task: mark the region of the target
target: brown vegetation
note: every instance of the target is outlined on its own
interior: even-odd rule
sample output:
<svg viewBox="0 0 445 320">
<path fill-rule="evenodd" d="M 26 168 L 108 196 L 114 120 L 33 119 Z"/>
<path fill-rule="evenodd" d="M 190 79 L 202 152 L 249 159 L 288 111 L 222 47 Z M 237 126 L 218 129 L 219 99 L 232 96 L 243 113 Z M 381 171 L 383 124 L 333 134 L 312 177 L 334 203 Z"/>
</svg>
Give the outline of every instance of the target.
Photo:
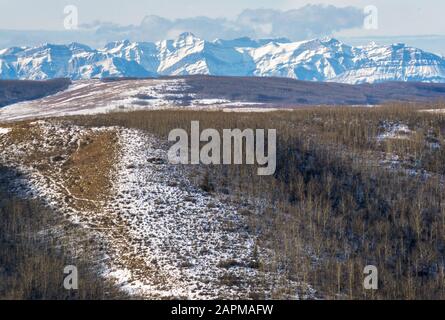
<svg viewBox="0 0 445 320">
<path fill-rule="evenodd" d="M 192 99 L 227 99 L 231 101 L 241 101 L 263 103 L 270 105 L 289 106 L 346 105 L 374 105 L 393 102 L 403 102 L 410 103 L 414 102 L 445 101 L 445 84 L 406 82 L 391 82 L 372 84 L 363 84 L 355 85 L 324 82 L 304 81 L 287 78 L 265 77 L 236 77 L 193 75 L 190 76 L 166 77 L 166 79 L 180 79 L 186 83 L 183 87 L 174 88 L 170 93 L 176 94 L 172 100 L 178 103 L 178 95 L 185 95 L 181 104 L 189 105 Z"/>
<path fill-rule="evenodd" d="M 86 136 L 78 141 L 78 147 L 75 152 L 71 154 L 69 158 L 62 166 L 63 175 L 65 176 L 66 185 L 72 194 L 78 197 L 96 201 L 101 200 L 105 200 L 109 194 L 111 187 L 111 174 L 115 158 L 117 137 L 115 132 L 103 132 Z"/>
<path fill-rule="evenodd" d="M 92 258 L 97 256 L 91 248 L 81 243 L 86 237 L 85 233 L 64 219 L 61 215 L 50 210 L 38 200 L 25 200 L 17 197 L 9 192 L 9 182 L 19 174 L 6 167 L 0 167 L 0 299 L 57 299 L 61 300 L 70 299 L 113 299 L 126 298 L 116 288 L 98 275 L 98 264 Z M 63 270 L 66 265 L 76 265 L 79 272 L 79 290 L 69 291 L 63 287 L 64 275 Z"/>
<path fill-rule="evenodd" d="M 14 125 L 6 136 L 0 137 L 2 152 L 20 152 L 6 156 L 14 162 L 3 163 L 0 167 L 0 251 L 0 299 L 104 299 L 127 298 L 111 284 L 99 275 L 102 266 L 98 261 L 103 258 L 100 251 L 103 241 L 87 229 L 80 228 L 78 224 L 72 223 L 66 211 L 48 209 L 44 201 L 26 199 L 13 193 L 11 186 L 15 179 L 23 177 L 23 172 L 15 171 L 12 166 L 20 164 L 32 168 L 42 174 L 54 188 L 63 193 L 63 201 L 68 201 L 75 210 L 100 210 L 101 201 L 106 200 L 109 195 L 117 141 L 116 133 L 110 130 L 97 132 L 87 131 L 77 139 L 66 133 L 57 131 L 65 126 L 61 122 L 58 127 L 51 127 L 45 129 L 37 123 L 21 122 Z M 79 291 L 66 291 L 63 286 L 63 268 L 68 265 L 76 265 L 79 271 Z M 112 225 L 111 218 L 102 220 L 108 226 Z"/>
<path fill-rule="evenodd" d="M 237 204 L 242 212 L 249 212 L 250 229 L 260 235 L 261 245 L 270 248 L 274 253 L 263 267 L 284 271 L 289 279 L 306 281 L 315 287 L 323 298 L 346 299 L 445 299 L 444 257 L 445 253 L 445 196 L 443 182 L 445 170 L 445 115 L 419 112 L 420 109 L 445 108 L 445 106 L 417 106 L 389 105 L 377 108 L 314 108 L 268 113 L 239 113 L 183 111 L 153 111 L 112 114 L 96 117 L 76 117 L 73 121 L 84 125 L 105 126 L 116 125 L 147 130 L 166 140 L 169 131 L 175 128 L 189 129 L 191 120 L 199 120 L 202 128 L 272 128 L 278 131 L 276 175 L 269 177 L 257 177 L 255 168 L 248 166 L 224 166 L 196 167 L 191 179 L 199 186 Z M 366 265 L 376 265 L 380 271 L 379 291 L 366 291 L 363 287 L 363 270 Z M 390 138 L 379 140 L 377 136 L 386 132 L 392 124 L 406 124 L 412 132 L 407 139 Z M 387 161 L 397 156 L 395 164 Z"/>
<path fill-rule="evenodd" d="M 11 104 L 23 101 L 41 98 L 58 92 L 66 89 L 72 82 L 68 79 L 54 79 L 45 81 L 17 80 L 0 80 L 0 107 Z"/>
</svg>

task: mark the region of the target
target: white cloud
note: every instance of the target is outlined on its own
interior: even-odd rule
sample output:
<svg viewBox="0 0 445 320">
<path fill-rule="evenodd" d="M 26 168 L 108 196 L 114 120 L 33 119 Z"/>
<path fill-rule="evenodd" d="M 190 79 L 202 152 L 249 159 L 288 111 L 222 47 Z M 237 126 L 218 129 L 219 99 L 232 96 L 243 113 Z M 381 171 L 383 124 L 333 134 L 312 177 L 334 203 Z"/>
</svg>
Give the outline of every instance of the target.
<svg viewBox="0 0 445 320">
<path fill-rule="evenodd" d="M 97 21 L 87 24 L 81 24 L 76 31 L 11 31 L 0 30 L 0 47 L 8 47 L 16 45 L 27 46 L 39 44 L 43 42 L 58 43 L 81 42 L 94 47 L 99 47 L 109 42 L 126 39 L 132 41 L 148 42 L 175 38 L 182 32 L 191 32 L 202 39 L 211 40 L 218 38 L 223 39 L 233 39 L 247 36 L 253 38 L 272 38 L 285 37 L 291 40 L 300 40 L 331 35 L 338 31 L 360 27 L 363 23 L 363 9 L 352 7 L 345 7 L 341 8 L 330 5 L 307 5 L 298 9 L 284 11 L 269 9 L 246 9 L 233 19 L 223 18 L 213 18 L 202 16 L 178 19 L 169 19 L 154 15 L 147 16 L 138 24 L 125 26 L 110 22 L 103 22 Z"/>
<path fill-rule="evenodd" d="M 174 37 L 183 32 L 191 32 L 204 39 L 212 40 L 216 38 L 229 39 L 246 36 L 254 38 L 271 37 L 286 37 L 292 40 L 298 40 L 329 35 L 338 31 L 358 27 L 363 24 L 363 10 L 352 7 L 339 8 L 331 5 L 308 5 L 301 8 L 287 11 L 283 11 L 268 9 L 246 9 L 234 19 L 201 17 L 197 17 L 172 20 L 153 15 L 145 17 L 140 25 L 134 26 L 118 26 L 114 24 L 104 24 L 95 32 L 110 41 L 124 38 L 136 41 L 155 41 Z"/>
</svg>

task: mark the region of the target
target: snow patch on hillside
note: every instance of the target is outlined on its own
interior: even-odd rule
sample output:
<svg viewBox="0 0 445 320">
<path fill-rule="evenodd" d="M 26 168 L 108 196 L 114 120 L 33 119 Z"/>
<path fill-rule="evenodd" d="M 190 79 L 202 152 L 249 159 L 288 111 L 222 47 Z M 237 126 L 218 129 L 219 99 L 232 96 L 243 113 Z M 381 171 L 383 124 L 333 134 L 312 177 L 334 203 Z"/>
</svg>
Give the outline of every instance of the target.
<svg viewBox="0 0 445 320">
<path fill-rule="evenodd" d="M 8 128 L 0 127 L 0 135 L 4 135 L 9 133 L 11 130 L 12 129 Z"/>
<path fill-rule="evenodd" d="M 13 144 L 6 144 L 0 156 L 0 161 L 22 173 L 21 177 L 14 179 L 12 191 L 24 197 L 43 199 L 48 206 L 65 215 L 77 226 L 90 232 L 96 246 L 101 247 L 103 275 L 116 282 L 119 287 L 131 294 L 148 298 L 168 298 L 213 299 L 220 298 L 247 299 L 258 294 L 270 299 L 274 290 L 287 289 L 289 299 L 316 297 L 316 292 L 307 284 L 285 279 L 281 274 L 264 272 L 257 268 L 259 261 L 267 265 L 271 253 L 264 249 L 256 247 L 256 235 L 251 233 L 243 216 L 238 213 L 236 208 L 219 200 L 213 195 L 196 188 L 187 180 L 186 167 L 172 166 L 167 161 L 167 155 L 162 142 L 142 131 L 112 127 L 108 128 L 85 128 L 54 121 L 36 121 L 30 124 L 39 130 L 43 139 L 36 139 Z M 75 146 L 84 135 L 110 130 L 117 133 L 119 149 L 113 175 L 113 186 L 110 199 L 96 201 L 75 197 L 65 186 L 65 181 L 61 171 L 64 162 L 52 162 L 51 174 L 42 174 L 37 163 L 28 164 L 24 161 L 32 150 L 59 151 L 68 146 Z M 92 203 L 96 209 L 92 210 L 78 204 Z M 69 159 L 68 155 L 61 154 L 62 158 Z"/>
<path fill-rule="evenodd" d="M 407 140 L 412 136 L 413 132 L 406 124 L 398 123 L 384 123 L 383 128 L 384 132 L 378 135 L 377 140 L 377 141 L 381 142 L 390 139 Z"/>
<path fill-rule="evenodd" d="M 7 122 L 40 118 L 102 114 L 113 112 L 125 112 L 141 110 L 186 109 L 210 109 L 230 107 L 240 107 L 256 105 L 261 105 L 261 103 L 234 101 L 223 99 L 209 99 L 197 97 L 191 90 L 184 79 L 142 79 L 140 80 L 118 81 L 106 81 L 94 80 L 76 81 L 65 91 L 41 99 L 17 103 L 0 109 L 0 122 Z"/>
</svg>

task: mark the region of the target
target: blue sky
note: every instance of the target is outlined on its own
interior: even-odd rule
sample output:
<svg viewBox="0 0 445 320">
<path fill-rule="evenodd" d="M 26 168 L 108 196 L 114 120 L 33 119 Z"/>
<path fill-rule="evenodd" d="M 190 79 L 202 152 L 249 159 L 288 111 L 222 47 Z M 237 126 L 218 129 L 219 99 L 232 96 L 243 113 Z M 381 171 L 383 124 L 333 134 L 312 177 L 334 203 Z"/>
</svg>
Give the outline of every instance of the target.
<svg viewBox="0 0 445 320">
<path fill-rule="evenodd" d="M 362 38 L 366 40 L 384 36 L 390 41 L 396 41 L 398 37 L 405 36 L 445 35 L 445 1 L 441 0 L 230 0 L 219 1 L 197 0 L 56 0 L 0 0 L 0 46 L 11 45 L 25 45 L 27 41 L 33 44 L 40 41 L 57 42 L 63 41 L 65 34 L 54 34 L 55 31 L 63 31 L 64 7 L 69 4 L 76 5 L 79 11 L 79 23 L 83 25 L 95 23 L 95 27 L 105 25 L 105 35 L 101 38 L 75 34 L 66 35 L 66 39 L 83 41 L 91 45 L 101 45 L 104 41 L 117 40 L 121 37 L 129 37 L 133 40 L 149 41 L 156 40 L 154 32 L 159 30 L 159 37 L 172 37 L 190 26 L 198 33 L 202 32 L 203 37 L 228 37 L 239 36 L 276 37 L 280 36 L 292 38 L 317 37 L 325 34 L 339 38 Z M 340 8 L 351 6 L 355 7 L 357 11 L 325 10 L 321 14 L 303 11 L 293 20 L 286 16 L 281 16 L 275 12 L 270 22 L 266 17 L 269 13 L 263 12 L 251 29 L 250 24 L 260 12 L 251 11 L 241 19 L 239 15 L 245 10 L 262 8 L 283 11 L 298 9 L 309 4 L 333 5 Z M 367 31 L 357 19 L 367 5 L 377 6 L 379 17 L 379 29 Z M 158 16 L 166 19 L 163 25 L 155 24 L 151 18 L 146 29 L 137 29 L 146 16 Z M 50 33 L 8 33 L 3 30 L 44 30 Z M 212 19 L 206 21 L 190 19 L 201 15 Z M 425 45 L 437 45 L 436 37 Z M 136 27 L 130 32 L 122 32 L 131 25 Z M 281 19 L 288 22 L 285 26 L 278 25 Z M 178 23 L 174 19 L 185 19 Z M 220 35 L 215 31 L 222 30 Z M 161 26 L 165 27 L 162 33 Z"/>
</svg>

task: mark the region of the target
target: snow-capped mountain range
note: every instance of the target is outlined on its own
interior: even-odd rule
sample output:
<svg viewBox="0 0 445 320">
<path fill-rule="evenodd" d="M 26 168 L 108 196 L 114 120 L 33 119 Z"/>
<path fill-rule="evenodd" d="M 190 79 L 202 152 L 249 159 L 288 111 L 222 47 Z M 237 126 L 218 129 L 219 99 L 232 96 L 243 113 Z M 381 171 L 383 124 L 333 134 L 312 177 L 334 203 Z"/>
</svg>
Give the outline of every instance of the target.
<svg viewBox="0 0 445 320">
<path fill-rule="evenodd" d="M 208 41 L 200 39 L 189 33 L 183 33 L 175 40 L 166 40 L 155 43 L 120 41 L 111 43 L 100 49 L 93 49 L 83 44 L 56 45 L 46 44 L 36 47 L 14 47 L 0 50 L 0 79 L 29 79 L 38 80 L 65 77 L 75 80 L 95 78 L 118 77 L 152 77 L 172 75 L 193 75 L 198 74 L 228 76 L 266 76 L 287 77 L 301 80 L 338 82 L 354 84 L 393 81 L 412 81 L 445 83 L 445 58 L 419 49 L 400 44 L 381 46 L 373 43 L 363 47 L 353 47 L 331 38 L 294 42 L 285 39 L 255 40 L 247 38 Z"/>
</svg>

